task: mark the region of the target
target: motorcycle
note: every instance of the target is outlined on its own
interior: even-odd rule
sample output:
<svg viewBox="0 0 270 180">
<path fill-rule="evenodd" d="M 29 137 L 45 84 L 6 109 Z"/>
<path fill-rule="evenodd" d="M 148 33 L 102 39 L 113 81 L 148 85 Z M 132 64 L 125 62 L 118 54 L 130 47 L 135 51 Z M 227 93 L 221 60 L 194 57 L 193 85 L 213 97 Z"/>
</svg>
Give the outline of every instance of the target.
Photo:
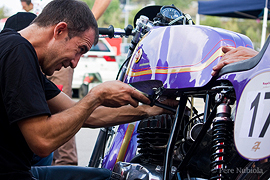
<svg viewBox="0 0 270 180">
<path fill-rule="evenodd" d="M 194 25 L 190 16 L 181 12 L 177 7 L 172 6 L 148 6 L 139 11 L 135 17 L 135 30 L 129 25 L 125 30 L 117 31 L 112 26 L 108 28 L 100 28 L 100 34 L 112 37 L 117 35 L 124 36 L 133 36 L 127 57 L 120 70 L 117 79 L 129 84 L 147 96 L 152 101 L 151 105 L 156 105 L 174 112 L 174 116 L 166 114 L 148 118 L 141 121 L 108 128 L 101 129 L 88 166 L 108 168 L 113 171 L 111 179 L 146 180 L 166 180 L 170 179 L 185 180 L 205 179 L 218 180 L 241 180 L 270 179 L 270 164 L 268 159 L 270 155 L 268 139 L 270 133 L 268 129 L 270 122 L 269 106 L 270 102 L 270 63 L 266 62 L 270 59 L 269 38 L 258 55 L 250 59 L 225 66 L 215 78 L 211 76 L 212 69 L 218 62 L 223 55 L 222 46 L 229 46 L 233 48 L 240 46 L 253 48 L 251 40 L 247 37 L 241 34 L 217 28 L 199 25 Z M 179 100 L 179 106 L 175 108 L 162 104 L 162 100 L 167 98 Z M 204 106 L 202 114 L 198 112 L 194 99 L 199 99 L 203 101 Z"/>
</svg>

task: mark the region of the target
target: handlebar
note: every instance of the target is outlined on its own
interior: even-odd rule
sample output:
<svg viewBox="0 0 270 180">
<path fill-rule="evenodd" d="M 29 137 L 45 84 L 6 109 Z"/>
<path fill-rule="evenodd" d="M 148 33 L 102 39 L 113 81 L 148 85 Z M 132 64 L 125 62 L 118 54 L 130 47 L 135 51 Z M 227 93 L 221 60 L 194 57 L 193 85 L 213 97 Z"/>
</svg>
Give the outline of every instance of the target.
<svg viewBox="0 0 270 180">
<path fill-rule="evenodd" d="M 128 25 L 125 29 L 121 29 L 119 28 L 115 29 L 111 24 L 108 28 L 98 28 L 99 30 L 99 34 L 102 35 L 106 35 L 110 38 L 113 38 L 115 36 L 119 36 L 123 37 L 124 36 L 128 36 L 133 34 L 133 29 L 132 25 Z"/>
<path fill-rule="evenodd" d="M 108 28 L 98 28 L 99 30 L 99 34 L 104 35 L 108 35 L 109 39 L 110 38 L 114 37 L 114 28 L 111 24 Z"/>
</svg>

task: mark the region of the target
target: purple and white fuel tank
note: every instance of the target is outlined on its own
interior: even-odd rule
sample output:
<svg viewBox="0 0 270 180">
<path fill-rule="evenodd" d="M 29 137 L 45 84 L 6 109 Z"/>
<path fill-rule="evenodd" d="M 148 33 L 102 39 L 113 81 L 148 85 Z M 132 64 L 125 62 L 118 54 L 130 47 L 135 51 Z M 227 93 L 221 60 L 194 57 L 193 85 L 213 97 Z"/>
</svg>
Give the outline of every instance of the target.
<svg viewBox="0 0 270 180">
<path fill-rule="evenodd" d="M 177 26 L 155 27 L 148 33 L 144 36 L 137 46 L 132 56 L 126 73 L 124 82 L 129 83 L 148 80 L 161 80 L 165 88 L 170 89 L 180 89 L 201 87 L 205 85 L 210 81 L 212 77 L 211 75 L 212 67 L 216 65 L 223 54 L 221 47 L 226 46 L 235 47 L 242 46 L 254 48 L 253 47 L 251 40 L 247 37 L 241 34 L 229 31 L 223 29 L 204 26 L 190 25 L 175 25 Z"/>
</svg>

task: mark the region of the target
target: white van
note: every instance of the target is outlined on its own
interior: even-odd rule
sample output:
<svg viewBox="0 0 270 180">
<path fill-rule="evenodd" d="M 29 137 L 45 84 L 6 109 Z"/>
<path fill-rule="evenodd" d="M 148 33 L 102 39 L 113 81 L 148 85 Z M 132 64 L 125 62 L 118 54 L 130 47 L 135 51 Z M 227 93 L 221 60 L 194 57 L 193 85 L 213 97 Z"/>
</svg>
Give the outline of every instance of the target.
<svg viewBox="0 0 270 180">
<path fill-rule="evenodd" d="M 74 70 L 73 80 L 72 84 L 73 94 L 74 97 L 78 97 L 81 93 L 81 97 L 85 95 L 86 91 L 88 92 L 91 89 L 83 87 L 84 89 L 82 90 L 82 85 L 85 86 L 84 84 L 84 80 L 87 76 L 95 74 L 97 74 L 93 76 L 97 77 L 93 83 L 89 82 L 92 85 L 96 85 L 99 83 L 112 80 L 115 80 L 119 69 L 119 66 L 116 60 L 116 52 L 108 42 L 104 38 L 100 38 L 97 44 L 98 45 L 92 46 L 90 50 L 81 57 L 77 66 Z M 79 92 L 81 91 L 85 91 L 83 92 Z"/>
</svg>

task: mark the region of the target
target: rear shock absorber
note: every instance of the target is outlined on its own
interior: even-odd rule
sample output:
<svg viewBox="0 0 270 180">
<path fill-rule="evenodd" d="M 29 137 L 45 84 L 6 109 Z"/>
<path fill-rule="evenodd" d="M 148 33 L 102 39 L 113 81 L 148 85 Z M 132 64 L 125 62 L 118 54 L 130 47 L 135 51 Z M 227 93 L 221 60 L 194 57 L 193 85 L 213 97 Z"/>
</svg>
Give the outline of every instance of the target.
<svg viewBox="0 0 270 180">
<path fill-rule="evenodd" d="M 227 168 L 227 162 L 228 164 L 227 157 L 229 156 L 231 149 L 233 141 L 233 122 L 230 117 L 231 114 L 230 99 L 227 99 L 222 93 L 218 93 L 215 99 L 217 103 L 220 103 L 217 108 L 217 113 L 216 117 L 213 122 L 213 143 L 211 159 L 212 163 L 211 164 L 211 180 L 228 180 L 228 175 L 229 170 L 225 168 Z"/>
</svg>

